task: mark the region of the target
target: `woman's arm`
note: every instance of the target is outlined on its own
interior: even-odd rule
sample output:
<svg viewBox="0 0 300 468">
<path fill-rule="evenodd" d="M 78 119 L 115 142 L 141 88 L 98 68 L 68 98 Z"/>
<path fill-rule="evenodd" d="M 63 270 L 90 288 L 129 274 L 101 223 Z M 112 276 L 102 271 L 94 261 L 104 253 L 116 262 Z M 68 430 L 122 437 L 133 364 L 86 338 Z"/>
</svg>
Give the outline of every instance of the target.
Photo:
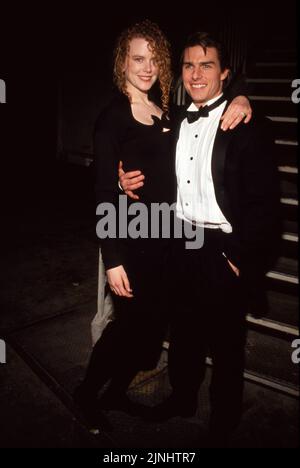
<svg viewBox="0 0 300 468">
<path fill-rule="evenodd" d="M 118 170 L 118 159 L 120 152 L 120 144 L 113 124 L 113 120 L 107 111 L 104 111 L 97 120 L 95 128 L 94 137 L 95 169 L 95 189 L 97 213 L 97 233 L 100 242 L 103 259 L 106 270 L 112 268 L 116 267 L 122 263 L 119 252 L 117 238 L 114 232 L 108 232 L 106 237 L 99 233 L 99 227 L 106 214 L 105 209 L 99 210 L 105 204 L 109 204 L 113 213 L 117 213 L 118 205 L 118 180 L 116 173 Z M 117 226 L 117 219 L 115 219 L 115 226 Z M 102 210 L 103 214 L 98 214 Z"/>
<path fill-rule="evenodd" d="M 228 86 L 224 91 L 225 96 L 230 103 L 226 111 L 221 118 L 222 122 L 221 128 L 225 131 L 229 129 L 233 129 L 243 121 L 246 124 L 251 120 L 252 116 L 252 109 L 248 98 L 246 97 L 248 93 L 247 84 L 244 75 L 238 75 L 233 78 Z"/>
<path fill-rule="evenodd" d="M 118 119 L 111 111 L 107 110 L 101 114 L 96 123 L 94 135 L 94 142 L 96 181 L 95 188 L 96 194 L 97 216 L 97 234 L 100 241 L 102 256 L 105 267 L 109 285 L 111 289 L 116 295 L 128 297 L 133 297 L 128 278 L 125 270 L 122 264 L 122 257 L 119 248 L 118 236 L 119 216 L 118 166 L 121 152 L 120 149 L 120 142 L 122 127 L 118 124 Z M 108 208 L 114 215 L 107 225 L 106 220 Z M 105 227 L 105 231 L 99 227 Z"/>
</svg>

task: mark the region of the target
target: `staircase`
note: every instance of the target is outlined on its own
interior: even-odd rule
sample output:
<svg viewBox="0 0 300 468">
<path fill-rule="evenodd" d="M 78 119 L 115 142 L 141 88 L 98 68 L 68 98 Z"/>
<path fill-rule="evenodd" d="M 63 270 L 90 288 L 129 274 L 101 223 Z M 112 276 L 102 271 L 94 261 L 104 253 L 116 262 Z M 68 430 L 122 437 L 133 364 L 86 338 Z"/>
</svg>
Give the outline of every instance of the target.
<svg viewBox="0 0 300 468">
<path fill-rule="evenodd" d="M 267 274 L 270 309 L 268 317 L 258 321 L 248 317 L 249 334 L 246 352 L 247 356 L 247 370 L 257 378 L 290 394 L 297 395 L 298 369 L 296 365 L 291 362 L 292 341 L 299 336 L 298 321 L 298 311 L 299 307 L 298 292 L 299 281 L 298 276 L 298 192 L 297 187 L 298 175 L 297 152 L 298 148 L 297 129 L 297 105 L 292 102 L 291 97 L 294 90 L 291 85 L 293 80 L 297 78 L 296 43 L 292 37 L 285 36 L 270 39 L 264 50 L 260 52 L 254 51 L 255 61 L 248 63 L 247 78 L 250 94 L 250 99 L 255 112 L 261 112 L 273 121 L 276 138 L 276 159 L 280 176 L 281 190 L 281 205 L 284 222 L 281 255 L 274 269 Z"/>
</svg>

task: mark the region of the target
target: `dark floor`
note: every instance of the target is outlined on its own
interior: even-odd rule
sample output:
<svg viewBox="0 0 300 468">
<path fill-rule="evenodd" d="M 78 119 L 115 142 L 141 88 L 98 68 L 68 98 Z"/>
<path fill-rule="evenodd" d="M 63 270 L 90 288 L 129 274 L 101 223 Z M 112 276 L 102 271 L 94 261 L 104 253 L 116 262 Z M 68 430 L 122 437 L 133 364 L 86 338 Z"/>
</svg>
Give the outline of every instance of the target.
<svg viewBox="0 0 300 468">
<path fill-rule="evenodd" d="M 0 447 L 48 447 L 73 448 L 77 447 L 176 448 L 202 447 L 209 413 L 208 386 L 211 371 L 208 367 L 207 377 L 199 396 L 198 415 L 189 419 L 174 418 L 164 424 L 150 424 L 120 412 L 114 411 L 107 413 L 114 429 L 96 437 L 90 434 L 72 404 L 71 393 L 78 381 L 82 378 L 91 347 L 90 334 L 90 322 L 96 311 L 98 249 L 95 238 L 91 180 L 76 168 L 70 169 L 63 168 L 60 178 L 55 178 L 52 185 L 48 182 L 47 189 L 40 185 L 38 195 L 31 192 L 16 212 L 8 210 L 4 222 L 6 227 L 11 228 L 10 243 L 2 244 L 1 263 L 1 334 L 7 341 L 7 363 L 0 365 Z M 292 448 L 298 445 L 298 401 L 294 398 L 246 381 L 244 417 L 241 426 L 230 442 L 232 447 L 271 448 Z M 170 391 L 166 367 L 167 355 L 163 352 L 158 373 L 144 376 L 134 382 L 130 392 L 132 398 L 151 405 L 161 400 Z M 263 358 L 272 360 L 272 355 Z"/>
</svg>

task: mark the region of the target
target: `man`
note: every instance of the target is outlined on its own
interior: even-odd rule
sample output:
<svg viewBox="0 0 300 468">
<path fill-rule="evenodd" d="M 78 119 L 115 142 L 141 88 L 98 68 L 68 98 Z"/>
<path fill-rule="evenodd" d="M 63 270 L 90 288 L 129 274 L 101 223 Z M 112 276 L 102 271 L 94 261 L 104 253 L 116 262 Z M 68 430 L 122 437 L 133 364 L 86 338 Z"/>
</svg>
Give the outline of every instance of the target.
<svg viewBox="0 0 300 468">
<path fill-rule="evenodd" d="M 255 315 L 263 314 L 267 308 L 263 285 L 264 278 L 274 258 L 279 231 L 278 215 L 279 209 L 279 187 L 276 167 L 274 163 L 273 137 L 267 119 L 260 120 L 254 117 L 248 125 L 239 125 L 230 132 L 222 132 L 220 119 L 228 105 L 222 90 L 229 74 L 229 65 L 224 48 L 220 43 L 206 33 L 196 33 L 189 38 L 184 49 L 182 60 L 182 77 L 184 86 L 192 101 L 186 113 L 178 117 L 176 137 L 177 217 L 199 229 L 204 229 L 204 246 L 198 250 L 186 250 L 184 239 L 174 241 L 172 289 L 177 292 L 171 311 L 171 330 L 169 356 L 169 374 L 173 392 L 170 397 L 153 411 L 153 420 L 163 420 L 176 415 L 187 416 L 193 415 L 197 407 L 197 394 L 205 375 L 207 353 L 213 359 L 213 374 L 210 388 L 211 408 L 210 429 L 215 436 L 226 436 L 238 425 L 242 412 L 244 352 L 246 334 L 245 317 L 248 310 Z M 124 174 L 121 179 L 122 187 L 128 191 L 136 187 L 136 178 L 131 180 Z"/>
</svg>

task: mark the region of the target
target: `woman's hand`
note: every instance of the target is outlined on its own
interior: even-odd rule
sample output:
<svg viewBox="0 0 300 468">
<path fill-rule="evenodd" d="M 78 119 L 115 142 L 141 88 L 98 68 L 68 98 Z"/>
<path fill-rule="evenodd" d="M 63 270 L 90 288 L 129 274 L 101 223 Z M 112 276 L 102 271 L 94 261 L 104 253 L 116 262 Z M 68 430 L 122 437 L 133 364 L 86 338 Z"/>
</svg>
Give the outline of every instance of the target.
<svg viewBox="0 0 300 468">
<path fill-rule="evenodd" d="M 131 198 L 137 200 L 139 199 L 139 196 L 132 192 L 135 190 L 143 186 L 145 177 L 140 171 L 124 172 L 123 168 L 123 164 L 121 160 L 119 163 L 118 176 L 119 174 L 119 182 L 125 194 L 129 196 Z"/>
<path fill-rule="evenodd" d="M 106 272 L 109 285 L 113 293 L 119 296 L 131 298 L 133 297 L 132 290 L 126 273 L 122 265 L 108 270 Z"/>
<path fill-rule="evenodd" d="M 247 124 L 251 120 L 252 116 L 252 109 L 249 101 L 247 97 L 243 96 L 239 96 L 235 98 L 230 104 L 227 110 L 221 118 L 222 122 L 221 129 L 225 131 L 229 129 L 233 129 L 243 121 Z"/>
</svg>

